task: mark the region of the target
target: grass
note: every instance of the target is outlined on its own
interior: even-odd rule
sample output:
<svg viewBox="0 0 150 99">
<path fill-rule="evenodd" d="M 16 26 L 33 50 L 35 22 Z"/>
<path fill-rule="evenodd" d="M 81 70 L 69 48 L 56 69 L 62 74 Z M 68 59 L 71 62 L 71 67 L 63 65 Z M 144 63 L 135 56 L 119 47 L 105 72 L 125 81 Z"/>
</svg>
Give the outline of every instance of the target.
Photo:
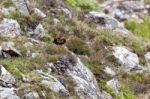
<svg viewBox="0 0 150 99">
<path fill-rule="evenodd" d="M 121 86 L 121 89 L 123 93 L 124 99 L 137 99 L 137 95 L 136 97 L 134 90 L 130 87 L 126 85 L 128 84 L 124 84 L 122 82 Z"/>
<path fill-rule="evenodd" d="M 38 24 L 40 23 L 41 19 L 40 19 L 33 14 L 31 12 L 31 15 L 26 17 L 22 15 L 21 14 L 19 11 L 15 11 L 17 12 L 13 12 L 9 15 L 5 17 L 10 18 L 16 20 L 18 20 L 16 21 L 20 24 L 21 30 L 22 30 L 26 32 L 28 27 L 29 28 L 35 29 Z"/>
<path fill-rule="evenodd" d="M 120 78 L 124 78 L 121 80 L 123 84 L 130 88 L 130 91 L 131 89 L 133 94 L 134 92 L 134 95 L 138 96 L 138 94 L 144 94 L 149 92 L 150 90 L 149 91 L 150 87 L 149 83 L 150 79 L 147 77 L 149 77 L 149 73 L 146 72 L 142 73 L 128 73 L 121 71 L 120 76 Z"/>
<path fill-rule="evenodd" d="M 83 1 L 79 0 L 66 0 L 67 4 L 73 7 L 78 8 L 85 9 L 94 10 L 99 9 L 98 2 L 95 0 L 81 0 Z"/>
<path fill-rule="evenodd" d="M 43 69 L 45 71 L 46 69 L 47 71 L 46 66 L 45 66 L 41 63 L 42 62 L 37 59 L 22 58 L 12 58 L 10 59 L 2 59 L 1 58 L 0 63 L 5 66 L 7 70 L 11 72 L 13 75 L 17 77 L 17 78 L 21 76 L 21 73 L 25 74 L 33 70 L 38 69 Z"/>
<path fill-rule="evenodd" d="M 90 53 L 90 48 L 89 47 L 84 41 L 77 37 L 70 37 L 68 41 L 67 42 L 66 46 L 67 46 L 69 50 L 77 54 L 84 55 L 89 55 Z"/>
<path fill-rule="evenodd" d="M 150 16 L 149 16 L 145 18 L 143 23 L 130 22 L 126 23 L 126 25 L 127 29 L 131 30 L 134 34 L 138 36 L 143 38 L 150 39 Z"/>
<path fill-rule="evenodd" d="M 0 0 L 0 5 L 5 7 L 9 7 L 13 5 L 13 2 L 9 0 Z"/>
</svg>

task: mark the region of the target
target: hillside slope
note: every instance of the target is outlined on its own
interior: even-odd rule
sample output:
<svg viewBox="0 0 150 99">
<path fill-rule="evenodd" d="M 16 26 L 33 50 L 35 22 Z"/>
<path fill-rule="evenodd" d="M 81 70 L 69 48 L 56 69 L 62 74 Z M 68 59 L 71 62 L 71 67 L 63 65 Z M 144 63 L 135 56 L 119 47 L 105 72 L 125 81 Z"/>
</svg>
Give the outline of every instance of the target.
<svg viewBox="0 0 150 99">
<path fill-rule="evenodd" d="M 0 0 L 0 91 L 0 99 L 149 99 L 150 97 L 150 20 L 150 16 L 149 12 L 150 8 L 150 0 L 80 0 Z"/>
</svg>

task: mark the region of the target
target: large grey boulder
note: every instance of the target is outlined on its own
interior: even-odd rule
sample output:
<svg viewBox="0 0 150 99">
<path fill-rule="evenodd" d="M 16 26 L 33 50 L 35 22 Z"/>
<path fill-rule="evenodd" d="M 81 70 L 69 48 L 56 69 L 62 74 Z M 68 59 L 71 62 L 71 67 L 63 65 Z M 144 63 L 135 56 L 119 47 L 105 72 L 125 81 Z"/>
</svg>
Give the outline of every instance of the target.
<svg viewBox="0 0 150 99">
<path fill-rule="evenodd" d="M 15 83 L 15 78 L 4 68 L 1 64 L 0 66 L 0 85 L 6 87 L 12 87 Z"/>
<path fill-rule="evenodd" d="M 107 14 L 111 16 L 116 18 L 121 21 L 128 20 L 132 19 L 133 18 L 137 19 L 145 17 L 147 14 L 148 16 L 148 10 L 150 6 L 145 3 L 144 0 L 106 0 L 105 2 L 101 4 L 101 7 L 105 10 Z"/>
<path fill-rule="evenodd" d="M 29 12 L 28 0 L 12 0 L 12 1 L 15 5 L 18 10 L 19 10 L 21 14 L 25 16 L 29 16 L 30 15 Z"/>
<path fill-rule="evenodd" d="M 0 87 L 0 99 L 20 99 L 16 94 L 14 91 L 14 88 L 8 88 Z"/>
<path fill-rule="evenodd" d="M 0 25 L 0 35 L 5 36 L 13 37 L 21 35 L 21 31 L 20 26 L 16 20 L 4 18 L 1 22 Z"/>
<path fill-rule="evenodd" d="M 89 12 L 88 16 L 87 14 L 86 17 L 92 21 L 93 22 L 94 22 L 99 26 L 105 28 L 110 29 L 116 32 L 120 33 L 124 35 L 131 35 L 132 33 L 126 29 L 123 25 L 124 24 L 121 24 L 118 20 L 113 17 L 100 12 L 93 11 Z"/>
<path fill-rule="evenodd" d="M 51 67 L 51 71 L 56 74 L 61 75 L 67 75 L 72 78 L 74 84 L 73 85 L 73 86 L 75 90 L 75 91 L 80 98 L 81 99 L 104 99 L 101 97 L 101 93 L 95 77 L 89 69 L 81 62 L 79 58 L 78 57 L 75 64 L 73 61 L 73 63 L 70 61 L 68 57 L 64 56 L 60 57 L 58 62 L 55 64 L 53 65 L 55 66 L 49 66 Z"/>
<path fill-rule="evenodd" d="M 114 56 L 117 60 L 119 64 L 121 64 L 122 67 L 128 70 L 132 70 L 134 68 L 139 66 L 139 60 L 137 54 L 134 53 L 128 50 L 127 48 L 123 47 L 115 46 L 117 47 L 113 47 L 114 52 L 113 53 Z"/>
<path fill-rule="evenodd" d="M 22 99 L 40 99 L 39 94 L 37 92 L 33 91 L 32 92 L 26 93 L 23 97 Z"/>
<path fill-rule="evenodd" d="M 86 16 L 89 18 L 97 23 L 97 24 L 107 28 L 114 29 L 121 26 L 122 25 L 118 22 L 120 21 L 118 21 L 114 18 L 110 16 L 100 12 L 92 11 L 93 12 L 88 12 L 90 13 Z"/>
<path fill-rule="evenodd" d="M 47 73 L 41 72 L 43 71 L 37 70 L 39 71 L 35 71 L 39 74 L 40 74 L 40 75 L 43 79 L 41 82 L 42 85 L 46 87 L 44 88 L 48 88 L 57 93 L 63 96 L 69 97 L 67 96 L 69 96 L 69 92 L 59 80 L 55 77 Z"/>
<path fill-rule="evenodd" d="M 71 67 L 71 69 L 67 71 L 68 75 L 70 75 L 72 77 L 75 84 L 75 86 L 74 86 L 77 93 L 81 99 L 102 99 L 102 98 L 100 95 L 99 85 L 98 87 L 96 79 L 90 70 L 81 62 L 79 58 L 77 59 L 77 63 L 76 65 Z"/>
</svg>

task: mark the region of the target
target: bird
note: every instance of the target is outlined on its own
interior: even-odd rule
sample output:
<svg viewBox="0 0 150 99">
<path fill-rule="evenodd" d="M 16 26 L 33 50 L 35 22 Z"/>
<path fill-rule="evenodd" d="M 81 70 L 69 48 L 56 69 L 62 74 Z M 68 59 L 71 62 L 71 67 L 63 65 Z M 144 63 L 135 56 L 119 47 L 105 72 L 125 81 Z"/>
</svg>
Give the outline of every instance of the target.
<svg viewBox="0 0 150 99">
<path fill-rule="evenodd" d="M 62 45 L 66 43 L 66 40 L 64 35 L 63 34 L 59 34 L 55 36 L 57 37 L 54 38 L 53 44 L 54 43 L 57 45 Z"/>
</svg>

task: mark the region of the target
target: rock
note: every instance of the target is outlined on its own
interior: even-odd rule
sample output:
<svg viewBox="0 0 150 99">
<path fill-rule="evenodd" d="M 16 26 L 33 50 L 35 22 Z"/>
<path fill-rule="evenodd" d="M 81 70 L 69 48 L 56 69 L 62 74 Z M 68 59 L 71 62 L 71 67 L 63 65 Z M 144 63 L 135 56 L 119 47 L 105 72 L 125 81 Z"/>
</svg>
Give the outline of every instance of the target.
<svg viewBox="0 0 150 99">
<path fill-rule="evenodd" d="M 132 32 L 131 32 L 125 28 L 123 27 L 118 27 L 120 28 L 117 28 L 113 31 L 115 32 L 122 33 L 120 34 L 127 35 L 132 35 Z"/>
<path fill-rule="evenodd" d="M 0 99 L 20 99 L 16 94 L 14 91 L 14 88 L 6 88 L 0 87 Z"/>
<path fill-rule="evenodd" d="M 12 42 L 3 42 L 1 45 L 3 57 L 5 58 L 9 58 L 4 55 L 7 54 L 11 56 L 22 56 L 22 55 L 18 50 L 14 48 L 14 43 Z"/>
<path fill-rule="evenodd" d="M 27 93 L 23 96 L 23 99 L 40 99 L 40 98 L 38 93 L 34 91 Z"/>
<path fill-rule="evenodd" d="M 113 99 L 113 98 L 110 94 L 105 91 L 102 91 L 101 95 L 103 98 L 104 99 Z"/>
<path fill-rule="evenodd" d="M 122 67 L 128 70 L 130 70 L 134 68 L 139 66 L 139 61 L 138 56 L 134 53 L 130 52 L 129 50 L 124 47 L 120 47 L 116 46 L 118 47 L 113 47 L 114 52 L 113 53 L 114 57 L 117 59 L 119 64 L 121 64 Z"/>
<path fill-rule="evenodd" d="M 5 36 L 13 37 L 21 35 L 21 31 L 20 26 L 17 21 L 12 19 L 8 19 L 4 18 L 0 24 L 0 35 Z"/>
<path fill-rule="evenodd" d="M 60 7 L 59 6 L 58 11 L 62 11 L 63 12 L 67 15 L 69 19 L 73 19 L 71 18 L 73 17 L 71 12 L 68 8 L 64 7 Z"/>
<path fill-rule="evenodd" d="M 104 72 L 112 76 L 115 76 L 116 74 L 110 67 L 106 66 L 105 65 Z"/>
<path fill-rule="evenodd" d="M 147 52 L 145 55 L 145 59 L 147 63 L 147 65 L 149 68 L 150 70 L 150 52 Z"/>
<path fill-rule="evenodd" d="M 33 53 L 29 51 L 27 51 L 26 56 L 28 57 L 35 58 L 41 55 L 39 52 L 35 52 Z"/>
<path fill-rule="evenodd" d="M 114 18 L 103 13 L 93 11 L 91 12 L 86 16 L 95 22 L 99 25 L 110 29 L 114 29 L 121 26 L 122 25 L 118 22 L 120 21 L 118 21 Z"/>
<path fill-rule="evenodd" d="M 45 31 L 42 25 L 40 24 L 39 24 L 34 31 L 34 33 L 33 31 L 30 35 L 32 38 L 39 39 L 43 37 L 45 33 Z"/>
<path fill-rule="evenodd" d="M 26 83 L 31 83 L 30 79 L 29 79 L 28 75 L 21 74 L 21 80 Z"/>
<path fill-rule="evenodd" d="M 15 12 L 17 10 L 13 7 L 5 8 L 4 7 L 0 7 L 0 14 L 6 16 L 11 14 L 9 13 Z"/>
<path fill-rule="evenodd" d="M 55 67 L 53 63 L 47 63 L 49 73 L 50 73 L 55 70 Z"/>
<path fill-rule="evenodd" d="M 121 21 L 129 20 L 133 18 L 133 19 L 136 18 L 143 18 L 143 17 L 148 15 L 148 13 L 149 5 L 145 4 L 144 0 L 109 0 L 105 1 L 105 2 L 101 4 L 101 6 L 105 11 L 108 15 L 113 16 L 115 18 L 116 18 Z"/>
<path fill-rule="evenodd" d="M 148 67 L 149 72 L 150 70 L 150 52 L 148 52 L 144 55 L 146 62 L 146 63 Z"/>
<path fill-rule="evenodd" d="M 56 27 L 59 22 L 60 24 L 60 19 L 59 21 L 56 17 L 55 19 L 54 17 L 53 22 L 54 20 L 54 24 Z"/>
<path fill-rule="evenodd" d="M 15 78 L 4 68 L 1 64 L 0 66 L 0 85 L 4 87 L 12 87 L 15 83 Z"/>
<path fill-rule="evenodd" d="M 33 12 L 34 10 L 34 15 L 35 15 L 39 18 L 45 18 L 46 16 L 42 11 L 37 8 L 34 8 Z"/>
<path fill-rule="evenodd" d="M 12 0 L 12 1 L 15 5 L 22 15 L 27 16 L 31 15 L 30 14 L 29 11 L 28 0 Z"/>
<path fill-rule="evenodd" d="M 58 79 L 53 76 L 45 73 L 39 70 L 36 72 L 41 75 L 41 76 L 44 80 L 41 81 L 41 83 L 44 87 L 45 85 L 45 88 L 49 88 L 53 91 L 61 95 L 68 97 L 69 95 L 69 91 L 58 81 L 60 80 L 56 80 Z"/>
<path fill-rule="evenodd" d="M 107 85 L 111 88 L 112 88 L 113 91 L 118 93 L 120 89 L 120 85 L 119 81 L 115 78 L 112 79 L 107 82 Z"/>
<path fill-rule="evenodd" d="M 74 84 L 73 86 L 75 90 L 75 91 L 80 98 L 83 99 L 102 99 L 101 94 L 100 96 L 100 91 L 96 81 L 96 79 L 90 70 L 84 65 L 83 64 L 80 60 L 81 59 L 77 58 L 76 63 L 71 63 L 71 61 L 67 58 L 69 57 L 64 56 L 60 57 L 58 63 L 54 64 L 54 65 L 54 68 L 52 68 L 52 70 L 52 73 L 59 72 L 55 74 L 63 75 L 67 75 L 72 78 Z M 53 69 L 57 69 L 55 70 L 53 70 Z M 53 66 L 49 66 L 52 67 Z"/>
<path fill-rule="evenodd" d="M 92 21 L 93 21 L 98 25 L 104 28 L 110 29 L 121 34 L 126 35 L 131 35 L 132 33 L 125 28 L 122 23 L 121 23 L 116 19 L 110 16 L 103 13 L 93 11 L 89 13 L 86 17 L 90 19 Z"/>
<path fill-rule="evenodd" d="M 74 87 L 78 95 L 81 99 L 102 99 L 102 97 L 100 95 L 100 91 L 95 78 L 91 71 L 81 62 L 79 58 L 77 59 L 77 63 L 74 67 L 73 65 L 67 72 L 69 76 L 70 75 L 72 77 L 75 84 L 75 86 Z"/>
<path fill-rule="evenodd" d="M 25 44 L 23 46 L 26 48 L 31 48 L 33 45 L 33 43 L 29 42 L 25 42 Z"/>
</svg>

